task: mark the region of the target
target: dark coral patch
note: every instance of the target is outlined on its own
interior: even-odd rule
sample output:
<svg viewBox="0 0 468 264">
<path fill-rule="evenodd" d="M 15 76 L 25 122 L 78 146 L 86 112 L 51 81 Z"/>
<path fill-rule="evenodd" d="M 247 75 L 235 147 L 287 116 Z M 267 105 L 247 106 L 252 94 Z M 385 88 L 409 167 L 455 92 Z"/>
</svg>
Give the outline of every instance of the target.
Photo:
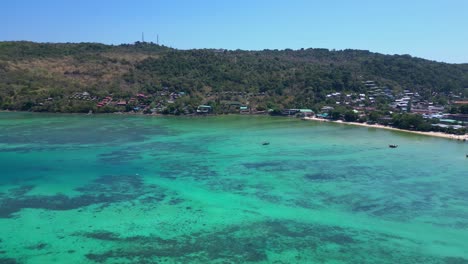
<svg viewBox="0 0 468 264">
<path fill-rule="evenodd" d="M 267 172 L 289 171 L 294 170 L 302 170 L 306 169 L 309 165 L 306 161 L 296 160 L 280 160 L 278 161 L 255 162 L 251 163 L 244 163 L 242 164 L 245 168 L 259 170 Z"/>
<path fill-rule="evenodd" d="M 259 170 L 267 172 L 274 172 L 289 171 L 293 169 L 291 165 L 284 162 L 260 162 L 256 163 L 244 163 L 243 166 L 248 169 L 252 169 Z"/>
<path fill-rule="evenodd" d="M 9 218 L 15 213 L 25 208 L 31 208 L 53 210 L 71 210 L 95 204 L 100 204 L 104 207 L 110 204 L 125 201 L 132 200 L 144 195 L 154 203 L 163 200 L 165 196 L 163 190 L 159 188 L 154 189 L 154 186 L 145 186 L 140 176 L 130 176 L 126 175 L 120 176 L 109 175 L 100 177 L 88 185 L 75 189 L 83 194 L 71 197 L 61 194 L 47 196 L 43 195 L 25 195 L 25 190 L 20 191 L 16 189 L 7 196 L 0 199 L 0 218 Z"/>
<path fill-rule="evenodd" d="M 243 226 L 234 226 L 218 231 L 210 233 L 195 233 L 189 236 L 183 236 L 172 239 L 165 239 L 155 236 L 140 236 L 124 237 L 118 234 L 106 231 L 78 234 L 84 237 L 116 243 L 113 250 L 101 252 L 91 252 L 85 256 L 90 260 L 99 263 L 111 261 L 119 262 L 126 261 L 140 261 L 157 262 L 164 258 L 169 257 L 181 262 L 211 262 L 215 261 L 233 263 L 256 262 L 263 262 L 268 261 L 267 249 L 278 252 L 293 247 L 312 249 L 316 248 L 322 242 L 335 243 L 341 245 L 356 243 L 357 241 L 349 235 L 345 234 L 346 230 L 334 227 L 319 226 L 302 224 L 294 222 L 270 221 Z"/>
<path fill-rule="evenodd" d="M 118 234 L 112 232 L 106 231 L 93 231 L 95 232 L 82 233 L 81 235 L 87 238 L 98 239 L 96 240 L 113 241 L 117 241 L 121 240 L 121 239 Z"/>
<path fill-rule="evenodd" d="M 169 200 L 169 204 L 172 205 L 176 205 L 181 203 L 185 201 L 184 199 L 180 198 L 171 198 L 173 199 Z"/>
<path fill-rule="evenodd" d="M 187 161 L 183 163 L 167 163 L 162 166 L 166 169 L 158 174 L 159 178 L 160 177 L 171 179 L 189 178 L 199 180 L 205 180 L 213 178 L 219 176 L 217 172 L 213 170 L 210 166 L 205 165 L 195 162 Z"/>
<path fill-rule="evenodd" d="M 320 263 L 335 260 L 348 263 L 435 263 L 466 264 L 466 260 L 458 257 L 452 257 L 442 258 L 398 251 L 393 248 L 384 249 L 380 246 L 382 241 L 390 243 L 404 239 L 409 243 L 417 243 L 401 237 L 390 236 L 386 234 L 331 226 L 308 224 L 291 221 L 267 221 L 243 225 L 238 225 L 211 232 L 201 232 L 169 239 L 163 239 L 154 235 L 125 237 L 119 234 L 106 231 L 76 234 L 85 237 L 105 241 L 113 244 L 113 249 L 108 251 L 97 251 L 89 252 L 86 256 L 90 261 L 101 263 L 161 263 L 168 259 L 177 263 L 231 263 L 264 262 L 272 261 L 268 258 L 267 251 L 281 254 L 292 249 L 309 254 L 315 255 L 315 262 Z M 335 244 L 337 248 L 331 252 L 328 246 L 330 243 Z M 294 257 L 299 262 L 305 263 L 300 254 Z"/>
<path fill-rule="evenodd" d="M 47 243 L 41 243 L 43 242 L 39 243 L 38 243 L 31 246 L 26 247 L 27 249 L 34 250 L 41 250 L 45 249 L 48 245 Z"/>
<path fill-rule="evenodd" d="M 336 175 L 332 175 L 323 173 L 314 173 L 312 174 L 307 174 L 304 176 L 307 180 L 316 181 L 334 180 L 338 177 Z"/>
<path fill-rule="evenodd" d="M 354 243 L 356 243 L 356 240 L 352 237 L 346 234 L 342 233 L 336 233 L 328 236 L 324 236 L 323 240 L 328 242 L 332 242 L 336 244 L 343 245 Z"/>
<path fill-rule="evenodd" d="M 141 150 L 136 150 L 125 149 L 121 150 L 117 150 L 109 153 L 100 154 L 99 156 L 101 161 L 108 163 L 115 164 L 120 164 L 128 162 L 135 160 L 141 159 Z"/>
<path fill-rule="evenodd" d="M 0 263 L 3 264 L 17 264 L 19 263 L 16 259 L 10 258 L 0 258 Z"/>
<path fill-rule="evenodd" d="M 447 257 L 444 259 L 445 263 L 446 264 L 468 264 L 468 259 L 463 258 L 459 257 Z"/>
<path fill-rule="evenodd" d="M 237 263 L 248 261 L 264 261 L 268 258 L 264 250 L 264 240 L 255 242 L 255 239 L 245 238 L 235 239 L 227 234 L 216 234 L 204 236 L 197 235 L 192 237 L 187 236 L 176 239 L 164 239 L 154 236 L 144 236 L 120 237 L 114 234 L 109 236 L 104 237 L 105 242 L 111 240 L 115 242 L 119 242 L 120 248 L 99 253 L 91 252 L 85 255 L 89 260 L 99 263 L 104 263 L 110 260 L 118 262 L 124 260 L 133 262 L 135 261 L 152 263 L 163 258 L 174 258 L 185 263 L 189 263 L 198 259 L 203 261 L 218 260 L 224 260 L 233 261 Z M 96 238 L 101 235 L 91 234 L 86 234 L 83 236 Z"/>
<path fill-rule="evenodd" d="M 130 194 L 138 191 L 142 189 L 144 184 L 141 176 L 119 175 L 106 175 L 98 178 L 91 183 L 83 187 L 78 188 L 75 190 L 85 193 L 113 193 Z"/>
<path fill-rule="evenodd" d="M 279 166 L 279 163 L 277 162 L 258 162 L 254 163 L 244 163 L 243 166 L 249 169 L 261 169 L 269 167 L 274 167 Z"/>
<path fill-rule="evenodd" d="M 32 185 L 24 185 L 26 186 L 22 186 L 15 188 L 9 190 L 9 195 L 14 196 L 21 196 L 26 194 L 34 188 L 34 186 Z"/>
</svg>

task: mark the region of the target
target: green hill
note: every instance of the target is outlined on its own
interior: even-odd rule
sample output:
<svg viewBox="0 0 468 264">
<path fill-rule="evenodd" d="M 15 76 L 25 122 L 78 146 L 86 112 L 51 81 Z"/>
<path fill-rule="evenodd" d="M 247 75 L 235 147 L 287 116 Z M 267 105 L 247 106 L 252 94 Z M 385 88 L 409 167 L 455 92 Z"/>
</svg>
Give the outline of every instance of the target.
<svg viewBox="0 0 468 264">
<path fill-rule="evenodd" d="M 123 110 L 111 104 L 99 109 L 96 103 L 108 96 L 128 103 L 124 110 L 129 110 L 137 105 L 184 110 L 189 113 L 200 103 L 219 105 L 226 101 L 237 102 L 259 108 L 304 107 L 312 108 L 327 101 L 327 94 L 334 92 L 355 93 L 367 93 L 369 88 L 364 85 L 365 81 L 372 80 L 380 87 L 384 87 L 396 95 L 406 89 L 418 93 L 425 99 L 445 101 L 452 95 L 468 97 L 468 64 L 451 64 L 431 61 L 404 55 L 384 55 L 367 51 L 353 50 L 332 51 L 323 49 L 244 51 L 212 50 L 178 50 L 150 43 L 140 43 L 116 46 L 92 43 L 64 43 L 0 42 L 0 109 L 64 112 L 111 111 Z M 90 93 L 89 98 L 73 98 L 75 93 Z M 146 97 L 129 101 L 139 93 L 143 93 Z M 181 93 L 173 97 L 168 96 L 174 92 Z"/>
</svg>

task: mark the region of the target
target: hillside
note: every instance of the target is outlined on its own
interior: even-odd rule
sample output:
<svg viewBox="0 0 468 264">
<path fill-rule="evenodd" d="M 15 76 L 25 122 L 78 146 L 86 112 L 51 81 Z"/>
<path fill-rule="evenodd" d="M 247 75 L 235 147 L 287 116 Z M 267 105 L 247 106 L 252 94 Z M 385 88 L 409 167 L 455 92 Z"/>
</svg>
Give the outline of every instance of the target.
<svg viewBox="0 0 468 264">
<path fill-rule="evenodd" d="M 327 94 L 335 92 L 356 93 L 366 93 L 370 89 L 364 82 L 370 80 L 394 94 L 398 94 L 406 90 L 419 93 L 423 98 L 445 102 L 452 96 L 468 97 L 468 64 L 450 64 L 430 61 L 405 55 L 386 55 L 358 50 L 333 51 L 320 49 L 244 51 L 210 50 L 177 50 L 149 43 L 140 43 L 114 46 L 94 43 L 79 43 L 51 44 L 24 42 L 0 42 L 0 109 L 64 112 L 111 111 L 131 110 L 136 106 L 164 109 L 168 112 L 179 111 L 191 112 L 199 104 L 209 104 L 219 109 L 231 102 L 250 105 L 259 109 L 290 107 L 315 108 L 327 102 Z M 106 97 L 110 98 L 101 107 L 97 104 Z M 122 102 L 119 106 L 107 102 Z M 384 103 L 388 98 L 383 98 L 379 102 Z"/>
</svg>

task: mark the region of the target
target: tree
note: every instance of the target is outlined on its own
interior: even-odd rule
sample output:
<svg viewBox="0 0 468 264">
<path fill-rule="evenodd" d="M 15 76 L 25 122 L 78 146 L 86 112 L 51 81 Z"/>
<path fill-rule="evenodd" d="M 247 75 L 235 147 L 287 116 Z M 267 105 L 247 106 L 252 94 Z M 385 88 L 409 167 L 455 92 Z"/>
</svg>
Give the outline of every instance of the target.
<svg viewBox="0 0 468 264">
<path fill-rule="evenodd" d="M 368 120 L 375 122 L 377 122 L 381 117 L 382 116 L 381 113 L 380 113 L 376 111 L 371 111 L 373 112 L 370 112 L 368 116 Z"/>
<path fill-rule="evenodd" d="M 336 120 L 340 119 L 342 115 L 342 111 L 339 110 L 339 109 L 336 109 L 332 110 L 330 115 L 331 119 Z"/>
<path fill-rule="evenodd" d="M 349 110 L 345 112 L 344 116 L 344 120 L 348 122 L 353 122 L 357 121 L 358 117 L 359 118 L 358 114 L 353 111 L 354 110 Z"/>
<path fill-rule="evenodd" d="M 450 114 L 457 114 L 459 110 L 457 107 L 451 107 L 449 111 Z"/>
<path fill-rule="evenodd" d="M 412 130 L 424 131 L 428 131 L 431 130 L 432 126 L 431 125 L 428 121 L 424 120 L 422 116 L 418 114 L 410 114 L 404 113 L 406 114 L 398 114 L 393 116 L 393 125 L 398 128 Z"/>
<path fill-rule="evenodd" d="M 468 114 L 468 105 L 463 105 L 459 107 L 459 112 L 463 114 Z"/>
</svg>

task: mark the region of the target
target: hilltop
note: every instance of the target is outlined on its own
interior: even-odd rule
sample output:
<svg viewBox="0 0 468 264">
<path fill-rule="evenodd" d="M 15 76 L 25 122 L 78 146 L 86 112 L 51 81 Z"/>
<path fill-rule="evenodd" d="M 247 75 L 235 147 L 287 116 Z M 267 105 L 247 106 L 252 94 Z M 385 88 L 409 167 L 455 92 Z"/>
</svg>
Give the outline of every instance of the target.
<svg viewBox="0 0 468 264">
<path fill-rule="evenodd" d="M 337 103 L 330 94 L 346 94 L 351 98 L 359 98 L 359 94 L 367 94 L 359 105 L 372 106 L 387 105 L 397 96 L 405 92 L 417 93 L 422 99 L 443 105 L 450 101 L 468 97 L 468 64 L 451 64 L 431 61 L 406 55 L 385 55 L 362 50 L 336 50 L 318 49 L 249 51 L 204 49 L 192 50 L 179 50 L 150 43 L 138 42 L 133 44 L 109 45 L 94 43 L 60 43 L 0 42 L 0 109 L 59 112 L 100 112 L 152 110 L 163 113 L 193 113 L 199 104 L 209 104 L 218 113 L 229 112 L 242 106 L 261 111 L 266 109 L 303 108 L 319 109 L 324 105 Z"/>
</svg>

